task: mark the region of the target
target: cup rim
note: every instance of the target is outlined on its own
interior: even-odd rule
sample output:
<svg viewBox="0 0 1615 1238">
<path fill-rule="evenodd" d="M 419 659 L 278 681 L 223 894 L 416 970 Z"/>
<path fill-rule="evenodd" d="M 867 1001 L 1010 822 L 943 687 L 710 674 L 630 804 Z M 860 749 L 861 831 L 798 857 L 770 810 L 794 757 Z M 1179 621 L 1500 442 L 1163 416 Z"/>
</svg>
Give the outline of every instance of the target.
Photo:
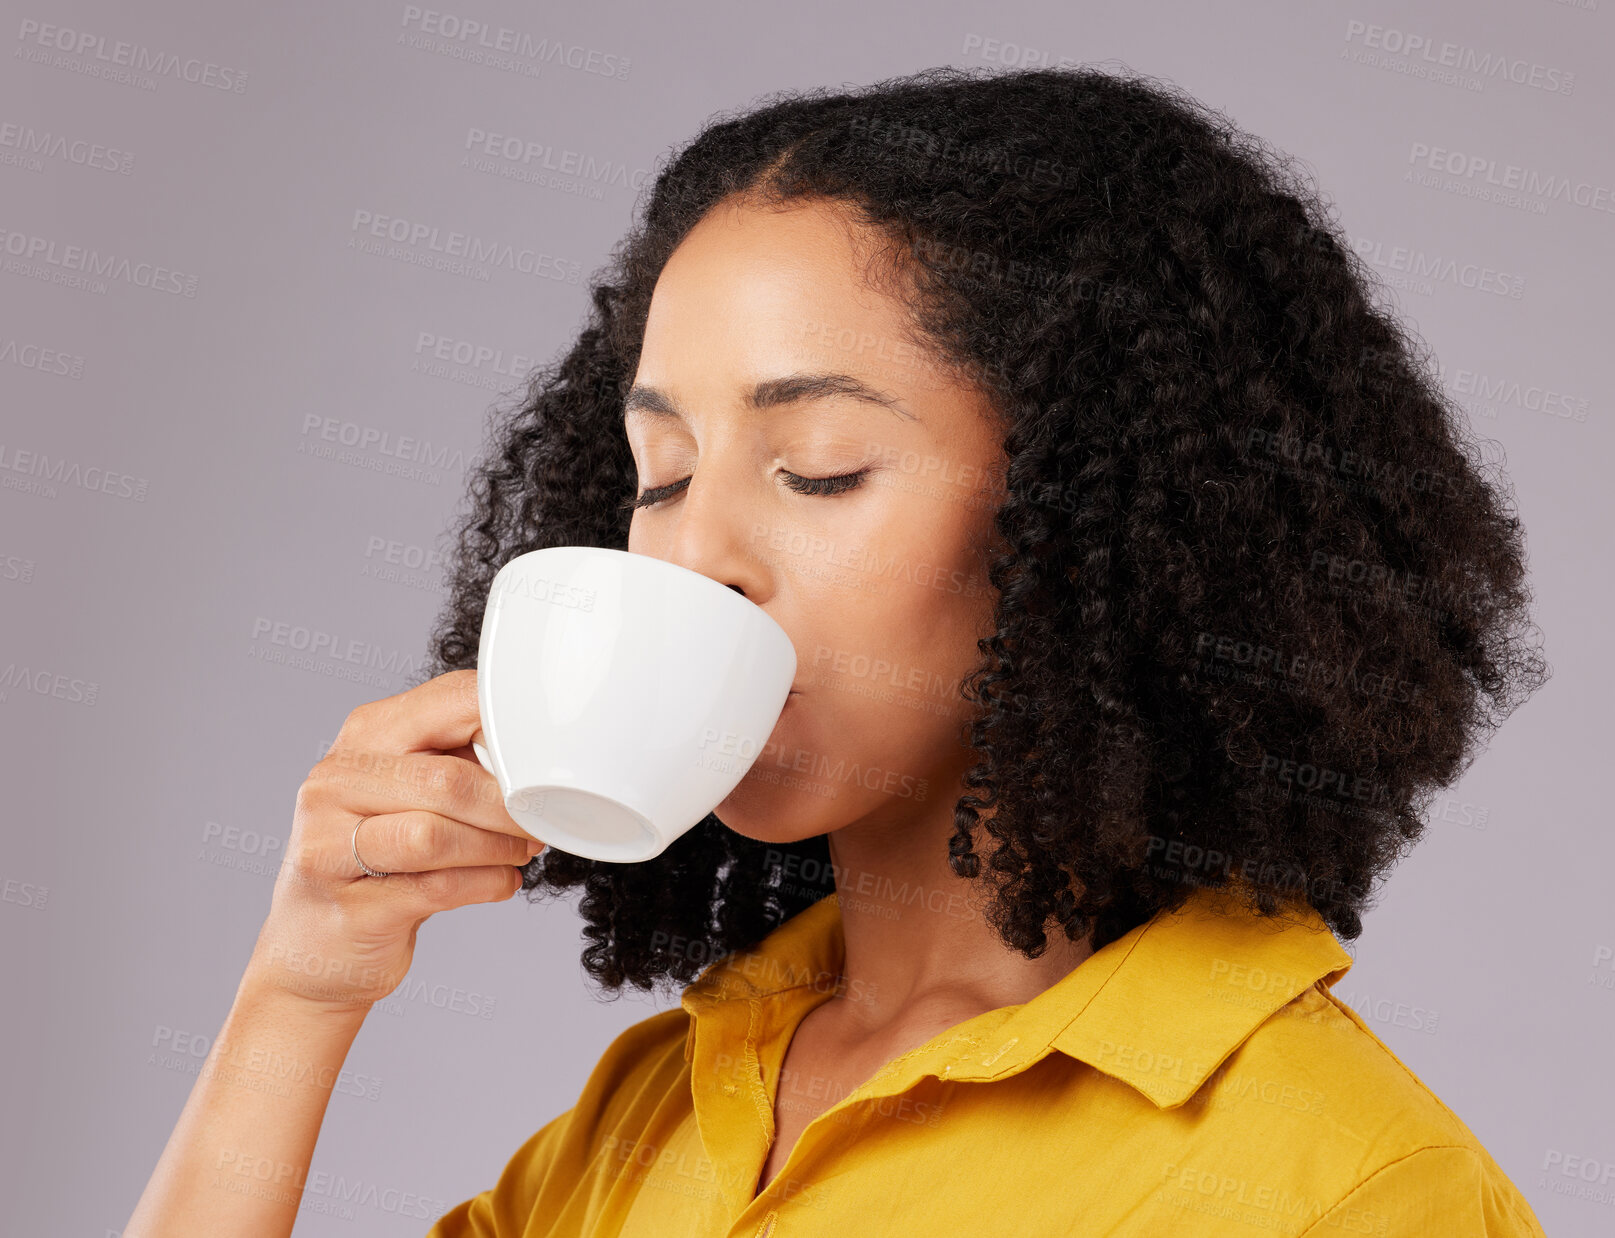
<svg viewBox="0 0 1615 1238">
<path fill-rule="evenodd" d="M 555 552 L 582 552 L 589 556 L 618 557 L 638 563 L 653 565 L 648 570 L 661 573 L 669 578 L 682 581 L 692 588 L 706 590 L 711 597 L 722 596 L 733 601 L 724 601 L 722 605 L 741 603 L 760 612 L 772 623 L 779 627 L 778 622 L 759 605 L 735 590 L 693 569 L 652 556 L 613 547 L 567 545 L 535 548 L 508 559 L 496 572 L 490 588 L 496 588 L 500 578 L 515 564 L 531 556 L 539 556 Z"/>
</svg>

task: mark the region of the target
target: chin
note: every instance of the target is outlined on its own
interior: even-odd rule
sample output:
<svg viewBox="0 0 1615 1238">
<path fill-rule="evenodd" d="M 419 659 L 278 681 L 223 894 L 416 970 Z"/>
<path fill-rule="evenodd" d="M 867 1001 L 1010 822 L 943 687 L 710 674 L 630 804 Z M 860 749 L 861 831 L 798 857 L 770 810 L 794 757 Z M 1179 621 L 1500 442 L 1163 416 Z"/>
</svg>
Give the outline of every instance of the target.
<svg viewBox="0 0 1615 1238">
<path fill-rule="evenodd" d="M 730 794 L 712 811 L 725 828 L 760 843 L 783 845 L 814 837 L 838 828 L 845 823 L 835 802 L 799 787 L 781 785 L 786 775 L 781 771 L 759 770 L 754 766 Z"/>
</svg>

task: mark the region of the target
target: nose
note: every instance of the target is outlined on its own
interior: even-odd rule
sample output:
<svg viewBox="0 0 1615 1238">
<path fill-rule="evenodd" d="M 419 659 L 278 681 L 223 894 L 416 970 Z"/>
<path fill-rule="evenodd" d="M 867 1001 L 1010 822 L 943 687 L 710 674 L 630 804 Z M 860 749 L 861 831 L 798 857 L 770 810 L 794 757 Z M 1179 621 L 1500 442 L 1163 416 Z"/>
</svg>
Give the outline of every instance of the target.
<svg viewBox="0 0 1615 1238">
<path fill-rule="evenodd" d="M 731 478 L 726 484 L 715 468 L 698 464 L 670 517 L 671 526 L 662 558 L 711 578 L 761 606 L 772 594 L 772 570 L 766 558 L 767 528 L 756 510 L 749 506 L 741 487 Z"/>
</svg>

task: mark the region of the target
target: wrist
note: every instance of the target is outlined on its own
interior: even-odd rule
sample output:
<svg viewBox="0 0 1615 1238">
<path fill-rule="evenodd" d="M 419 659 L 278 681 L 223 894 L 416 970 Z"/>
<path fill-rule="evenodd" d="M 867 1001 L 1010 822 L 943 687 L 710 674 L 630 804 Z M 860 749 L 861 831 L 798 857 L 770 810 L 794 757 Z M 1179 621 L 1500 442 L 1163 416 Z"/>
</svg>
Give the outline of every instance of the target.
<svg viewBox="0 0 1615 1238">
<path fill-rule="evenodd" d="M 249 966 L 239 986 L 231 1013 L 248 1019 L 261 1018 L 270 1020 L 276 1025 L 299 1024 L 312 1029 L 326 1029 L 356 1033 L 368 1014 L 372 1003 L 368 1001 L 342 1001 L 300 992 L 281 983 L 279 977 L 255 966 Z"/>
</svg>

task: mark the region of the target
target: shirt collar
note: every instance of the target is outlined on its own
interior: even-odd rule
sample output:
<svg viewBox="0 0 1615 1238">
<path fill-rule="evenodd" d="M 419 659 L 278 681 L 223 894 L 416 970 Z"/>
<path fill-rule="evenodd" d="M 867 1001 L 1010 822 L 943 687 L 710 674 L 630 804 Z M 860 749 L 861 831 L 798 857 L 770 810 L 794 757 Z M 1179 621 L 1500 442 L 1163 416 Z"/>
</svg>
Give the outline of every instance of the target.
<svg viewBox="0 0 1615 1238">
<path fill-rule="evenodd" d="M 1182 907 L 1156 915 L 1090 956 L 1059 981 L 1026 1003 L 977 1016 L 924 1051 L 904 1055 L 886 1067 L 907 1081 L 927 1073 L 954 1080 L 989 1081 L 1017 1073 L 1057 1050 L 1129 1085 L 1163 1109 L 1183 1104 L 1262 1023 L 1317 982 L 1331 987 L 1350 969 L 1353 960 L 1312 907 L 1290 904 L 1282 919 L 1264 918 L 1241 903 L 1233 888 L 1195 887 Z M 714 963 L 685 990 L 681 1004 L 692 1017 L 684 1055 L 691 1057 L 697 1019 L 715 1004 L 754 1001 L 807 985 L 830 992 L 840 973 L 843 946 L 839 899 L 832 893 L 780 924 L 754 950 L 737 952 Z"/>
</svg>

